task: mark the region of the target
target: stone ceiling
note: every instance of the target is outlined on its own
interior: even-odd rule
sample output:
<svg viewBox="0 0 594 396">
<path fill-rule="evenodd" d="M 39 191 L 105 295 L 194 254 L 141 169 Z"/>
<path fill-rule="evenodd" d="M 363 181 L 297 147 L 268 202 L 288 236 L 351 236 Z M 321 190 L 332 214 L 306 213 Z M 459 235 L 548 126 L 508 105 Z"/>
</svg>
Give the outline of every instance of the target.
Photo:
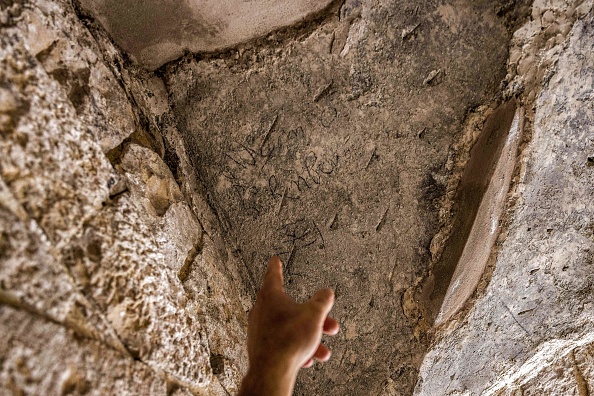
<svg viewBox="0 0 594 396">
<path fill-rule="evenodd" d="M 118 44 L 143 66 L 153 69 L 179 57 L 186 52 L 209 52 L 223 50 L 283 27 L 294 25 L 320 13 L 333 1 L 331 0 L 203 0 L 80 0 L 81 5 L 93 14 L 107 29 Z"/>
</svg>

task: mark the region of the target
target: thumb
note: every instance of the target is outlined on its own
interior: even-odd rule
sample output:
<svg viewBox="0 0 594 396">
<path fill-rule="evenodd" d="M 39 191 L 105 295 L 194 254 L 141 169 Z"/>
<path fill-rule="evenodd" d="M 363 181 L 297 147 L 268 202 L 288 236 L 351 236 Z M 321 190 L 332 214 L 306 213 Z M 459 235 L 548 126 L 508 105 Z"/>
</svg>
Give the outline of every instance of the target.
<svg viewBox="0 0 594 396">
<path fill-rule="evenodd" d="M 333 290 L 329 289 L 321 289 L 316 292 L 310 299 L 307 303 L 318 313 L 319 313 L 321 318 L 325 319 L 332 307 L 334 303 L 334 294 Z"/>
</svg>

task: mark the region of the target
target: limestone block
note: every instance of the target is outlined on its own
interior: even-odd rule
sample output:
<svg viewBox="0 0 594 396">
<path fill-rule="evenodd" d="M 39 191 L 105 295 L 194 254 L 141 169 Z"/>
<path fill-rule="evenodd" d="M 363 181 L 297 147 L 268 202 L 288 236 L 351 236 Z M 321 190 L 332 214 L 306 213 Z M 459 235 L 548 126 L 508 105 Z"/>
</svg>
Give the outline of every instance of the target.
<svg viewBox="0 0 594 396">
<path fill-rule="evenodd" d="M 158 241 L 162 243 L 170 243 L 170 246 L 164 249 L 166 257 L 165 262 L 175 270 L 180 280 L 183 281 L 187 276 L 191 265 L 198 254 L 202 251 L 204 244 L 202 227 L 187 204 L 183 203 L 175 203 L 169 209 L 163 217 L 161 231 L 158 237 Z"/>
<path fill-rule="evenodd" d="M 591 344 L 594 325 L 593 296 L 594 282 L 594 242 L 592 226 L 593 216 L 594 173 L 588 159 L 594 149 L 594 102 L 592 98 L 594 71 L 592 67 L 594 48 L 594 17 L 591 13 L 576 21 L 555 67 L 537 99 L 532 138 L 524 154 L 517 201 L 506 238 L 499 252 L 494 272 L 485 293 L 474 304 L 464 321 L 451 323 L 442 333 L 440 339 L 425 358 L 415 394 L 492 395 L 525 390 L 526 394 L 583 394 L 583 381 L 591 387 L 590 379 L 582 381 L 576 377 L 577 367 L 588 374 L 579 374 L 584 378 L 592 378 L 583 357 L 573 359 L 574 351 Z"/>
<path fill-rule="evenodd" d="M 228 282 L 224 273 L 221 272 L 219 263 L 224 262 L 213 240 L 205 233 L 202 248 L 188 269 L 187 276 L 184 280 L 184 287 L 189 299 L 195 300 L 200 309 L 200 314 L 205 322 L 210 352 L 210 361 L 214 377 L 227 391 L 232 393 L 238 390 L 238 385 L 246 369 L 247 358 L 245 348 L 245 331 L 247 323 L 241 302 L 232 298 L 232 294 L 218 285 L 224 284 Z"/>
<path fill-rule="evenodd" d="M 87 125 L 95 125 L 92 129 L 105 153 L 117 146 L 136 129 L 136 117 L 126 94 L 119 85 L 115 76 L 103 60 L 96 42 L 89 32 L 77 22 L 71 4 L 65 2 L 39 1 L 36 7 L 28 8 L 22 12 L 19 25 L 22 33 L 22 39 L 30 54 L 40 62 L 45 70 L 60 86 L 76 110 L 78 117 Z M 117 107 L 119 112 L 110 111 Z M 55 23 L 57 18 L 62 23 Z"/>
<path fill-rule="evenodd" d="M 135 144 L 129 144 L 121 158 L 121 166 L 128 176 L 129 184 L 133 194 L 143 201 L 147 210 L 157 216 L 162 216 L 172 204 L 181 200 L 182 196 L 181 192 L 170 170 L 160 157 L 154 152 L 148 149 Z"/>
<path fill-rule="evenodd" d="M 124 195 L 117 199 L 117 204 L 106 208 L 98 215 L 87 223 L 85 231 L 80 237 L 72 241 L 67 250 L 72 250 L 79 246 L 84 246 L 89 234 L 100 244 L 102 253 L 95 262 L 86 254 L 82 261 L 89 276 L 89 286 L 84 290 L 106 315 L 131 353 L 153 368 L 165 371 L 187 385 L 200 386 L 208 385 L 210 375 L 208 345 L 204 337 L 200 318 L 196 317 L 198 307 L 187 301 L 176 273 L 166 261 L 167 255 L 156 239 L 157 230 L 152 219 L 139 202 L 129 195 Z"/>
<path fill-rule="evenodd" d="M 239 0 L 226 1 L 222 2 L 217 0 L 152 1 L 124 0 L 81 0 L 80 3 L 96 17 L 111 34 L 117 43 L 128 52 L 141 64 L 150 69 L 155 69 L 162 65 L 183 55 L 184 51 L 199 52 L 208 52 L 222 50 L 266 34 L 274 30 L 299 23 L 320 12 L 330 4 L 332 0 L 305 0 L 291 1 L 285 0 L 259 1 L 255 2 Z"/>
<path fill-rule="evenodd" d="M 73 51 L 80 43 L 67 41 L 64 30 L 81 39 L 90 37 L 63 2 L 40 2 L 40 7 L 26 10 L 10 27 L 2 27 L 0 59 L 1 114 L 0 153 L 0 242 L 3 246 L 0 264 L 0 303 L 30 312 L 76 332 L 77 336 L 97 340 L 120 353 L 131 362 L 133 357 L 139 359 L 146 370 L 166 375 L 180 386 L 204 392 L 211 380 L 210 356 L 200 306 L 194 301 L 189 301 L 178 277 L 180 262 L 193 261 L 201 245 L 202 229 L 190 208 L 182 200 L 181 193 L 171 172 L 156 153 L 135 145 L 128 151 L 142 155 L 119 175 L 102 151 L 106 150 L 100 115 L 94 123 L 89 120 L 97 115 L 92 100 L 79 109 L 71 96 L 72 84 L 77 84 L 76 70 L 94 69 L 92 58 L 94 47 Z M 30 45 L 42 29 L 50 29 L 58 39 L 48 47 L 57 52 L 47 58 L 48 52 Z M 119 92 L 125 103 L 109 102 L 96 108 L 115 117 L 127 117 L 126 110 L 131 108 L 125 94 Z M 31 385 L 32 393 L 45 394 L 55 385 L 41 381 Z M 44 358 L 35 346 L 25 345 L 32 360 Z M 51 375 L 51 365 L 39 365 L 38 378 Z M 67 363 L 68 357 L 58 354 L 54 364 Z M 60 82 L 54 72 L 64 67 L 64 81 Z M 244 315 L 240 310 L 224 320 L 237 320 Z M 93 382 L 91 391 L 102 393 L 102 387 Z M 234 326 L 233 333 L 241 337 L 243 327 Z M 223 324 L 216 318 L 210 326 L 214 329 Z M 225 294 L 235 299 L 232 289 L 226 289 Z M 14 351 L 8 357 L 17 359 L 20 352 Z M 126 383 L 118 389 L 124 393 L 130 384 Z M 84 353 L 82 346 L 72 353 Z M 148 210 L 142 198 L 153 208 Z M 128 179 L 128 189 L 121 183 Z M 113 370 L 127 370 L 117 365 Z M 9 328 L 10 335 L 19 329 Z M 39 40 L 39 45 L 52 40 Z M 40 327 L 42 333 L 51 329 Z"/>
<path fill-rule="evenodd" d="M 99 342 L 75 337 L 65 328 L 35 315 L 14 309 L 0 304 L 0 377 L 1 393 L 13 395 L 28 394 L 40 394 L 57 395 L 78 394 L 93 395 L 122 394 L 164 395 L 167 391 L 167 382 L 145 365 L 106 347 Z"/>
<path fill-rule="evenodd" d="M 75 274 L 82 280 L 87 272 L 80 273 L 81 267 L 66 267 L 62 262 L 71 262 L 69 258 L 64 258 L 51 245 L 37 223 L 28 219 L 24 221 L 5 208 L 6 194 L 0 201 L 0 234 L 4 238 L 0 258 L 2 262 L 0 266 L 0 303 L 19 307 L 64 325 L 82 336 L 100 340 L 122 353 L 128 353 L 105 318 L 79 290 L 71 275 Z"/>
<path fill-rule="evenodd" d="M 2 45 L 4 49 L 0 54 L 0 78 L 11 90 L 10 94 L 17 105 L 17 110 L 12 112 L 12 127 L 3 133 L 0 148 L 2 155 L 0 162 L 2 175 L 16 199 L 25 209 L 29 217 L 38 222 L 50 241 L 60 246 L 79 230 L 85 220 L 95 215 L 109 196 L 109 182 L 115 175 L 111 166 L 76 116 L 73 106 L 65 97 L 64 93 L 36 62 L 36 67 L 30 67 L 30 56 L 17 29 L 2 35 Z"/>
<path fill-rule="evenodd" d="M 74 117 L 75 111 L 40 67 L 33 66 L 17 30 L 13 30 L 2 36 L 2 46 L 5 50 L 0 53 L 0 80 L 4 87 L 3 112 L 11 118 L 0 136 L 0 219 L 4 244 L 0 273 L 2 300 L 42 314 L 73 329 L 82 335 L 102 340 L 114 348 L 125 350 L 104 318 L 78 290 L 59 250 L 81 229 L 83 222 L 97 213 L 107 196 L 107 183 L 114 174 L 111 167 Z"/>
</svg>

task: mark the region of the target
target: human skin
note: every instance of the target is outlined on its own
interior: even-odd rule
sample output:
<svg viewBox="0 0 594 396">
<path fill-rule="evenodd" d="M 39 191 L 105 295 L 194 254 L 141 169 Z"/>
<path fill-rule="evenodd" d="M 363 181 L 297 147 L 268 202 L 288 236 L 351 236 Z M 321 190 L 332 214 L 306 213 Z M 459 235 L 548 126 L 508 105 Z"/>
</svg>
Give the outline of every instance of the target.
<svg viewBox="0 0 594 396">
<path fill-rule="evenodd" d="M 249 371 L 243 380 L 238 396 L 287 396 L 292 394 L 298 371 L 302 368 L 310 368 L 314 363 L 314 359 L 325 363 L 331 356 L 330 350 L 321 343 L 322 334 L 335 335 L 339 330 L 339 323 L 328 315 L 334 303 L 334 293 L 330 288 L 317 291 L 306 303 L 297 303 L 285 293 L 283 283 L 282 264 L 279 258 L 275 256 L 271 258 L 253 309 L 249 312 L 248 337 L 247 343 L 249 360 Z"/>
</svg>

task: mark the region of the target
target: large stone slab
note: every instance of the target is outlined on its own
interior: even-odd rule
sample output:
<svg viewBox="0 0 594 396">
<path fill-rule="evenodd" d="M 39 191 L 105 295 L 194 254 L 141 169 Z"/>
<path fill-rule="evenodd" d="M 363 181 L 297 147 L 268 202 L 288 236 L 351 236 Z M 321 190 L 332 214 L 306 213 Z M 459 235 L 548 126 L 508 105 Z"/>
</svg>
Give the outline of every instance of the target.
<svg viewBox="0 0 594 396">
<path fill-rule="evenodd" d="M 221 50 L 264 35 L 274 30 L 301 22 L 325 9 L 333 0 L 272 0 L 260 1 L 228 0 L 224 1 L 216 0 L 162 0 L 80 0 L 81 4 L 99 20 L 123 49 L 127 51 L 141 64 L 152 69 L 181 56 L 185 51 L 196 52 L 209 52 Z"/>
<path fill-rule="evenodd" d="M 463 125 L 467 110 L 491 100 L 504 76 L 508 37 L 504 18 L 497 15 L 491 2 L 428 2 L 383 0 L 375 2 L 346 1 L 338 14 L 321 25 L 305 39 L 254 48 L 213 59 L 182 62 L 164 70 L 176 119 L 198 172 L 235 254 L 245 263 L 250 275 L 245 281 L 257 286 L 269 255 L 278 253 L 285 262 L 287 290 L 298 299 L 303 300 L 319 287 L 334 287 L 337 297 L 334 313 L 343 325 L 343 332 L 327 341 L 335 357 L 321 368 L 301 373 L 296 394 L 358 395 L 385 394 L 390 386 L 404 394 L 412 393 L 420 362 L 427 346 L 427 325 L 417 314 L 415 302 L 404 297 L 425 270 L 430 259 L 429 245 L 438 225 L 439 200 L 446 188 L 448 152 Z"/>
<path fill-rule="evenodd" d="M 485 158 L 486 150 L 474 152 L 465 172 L 481 174 L 480 167 L 488 166 L 493 173 L 490 178 L 483 180 L 489 182 L 480 202 L 464 248 L 461 253 L 446 294 L 435 322 L 436 326 L 446 321 L 460 309 L 475 290 L 487 266 L 493 248 L 499 234 L 499 225 L 502 218 L 508 191 L 513 172 L 515 168 L 517 150 L 522 137 L 524 111 L 520 108 L 516 109 L 514 102 L 507 104 L 508 111 L 515 112 L 510 126 L 504 121 L 502 126 L 504 129 L 499 137 L 495 137 L 483 130 L 480 140 L 502 140 L 503 145 L 495 157 L 496 161 L 491 163 Z M 458 215 L 470 217 L 470 213 L 465 213 L 461 211 Z M 466 185 L 466 189 L 477 188 L 473 185 Z M 473 146 L 474 151 L 480 143 Z M 463 179 L 461 185 L 467 181 Z"/>
</svg>

